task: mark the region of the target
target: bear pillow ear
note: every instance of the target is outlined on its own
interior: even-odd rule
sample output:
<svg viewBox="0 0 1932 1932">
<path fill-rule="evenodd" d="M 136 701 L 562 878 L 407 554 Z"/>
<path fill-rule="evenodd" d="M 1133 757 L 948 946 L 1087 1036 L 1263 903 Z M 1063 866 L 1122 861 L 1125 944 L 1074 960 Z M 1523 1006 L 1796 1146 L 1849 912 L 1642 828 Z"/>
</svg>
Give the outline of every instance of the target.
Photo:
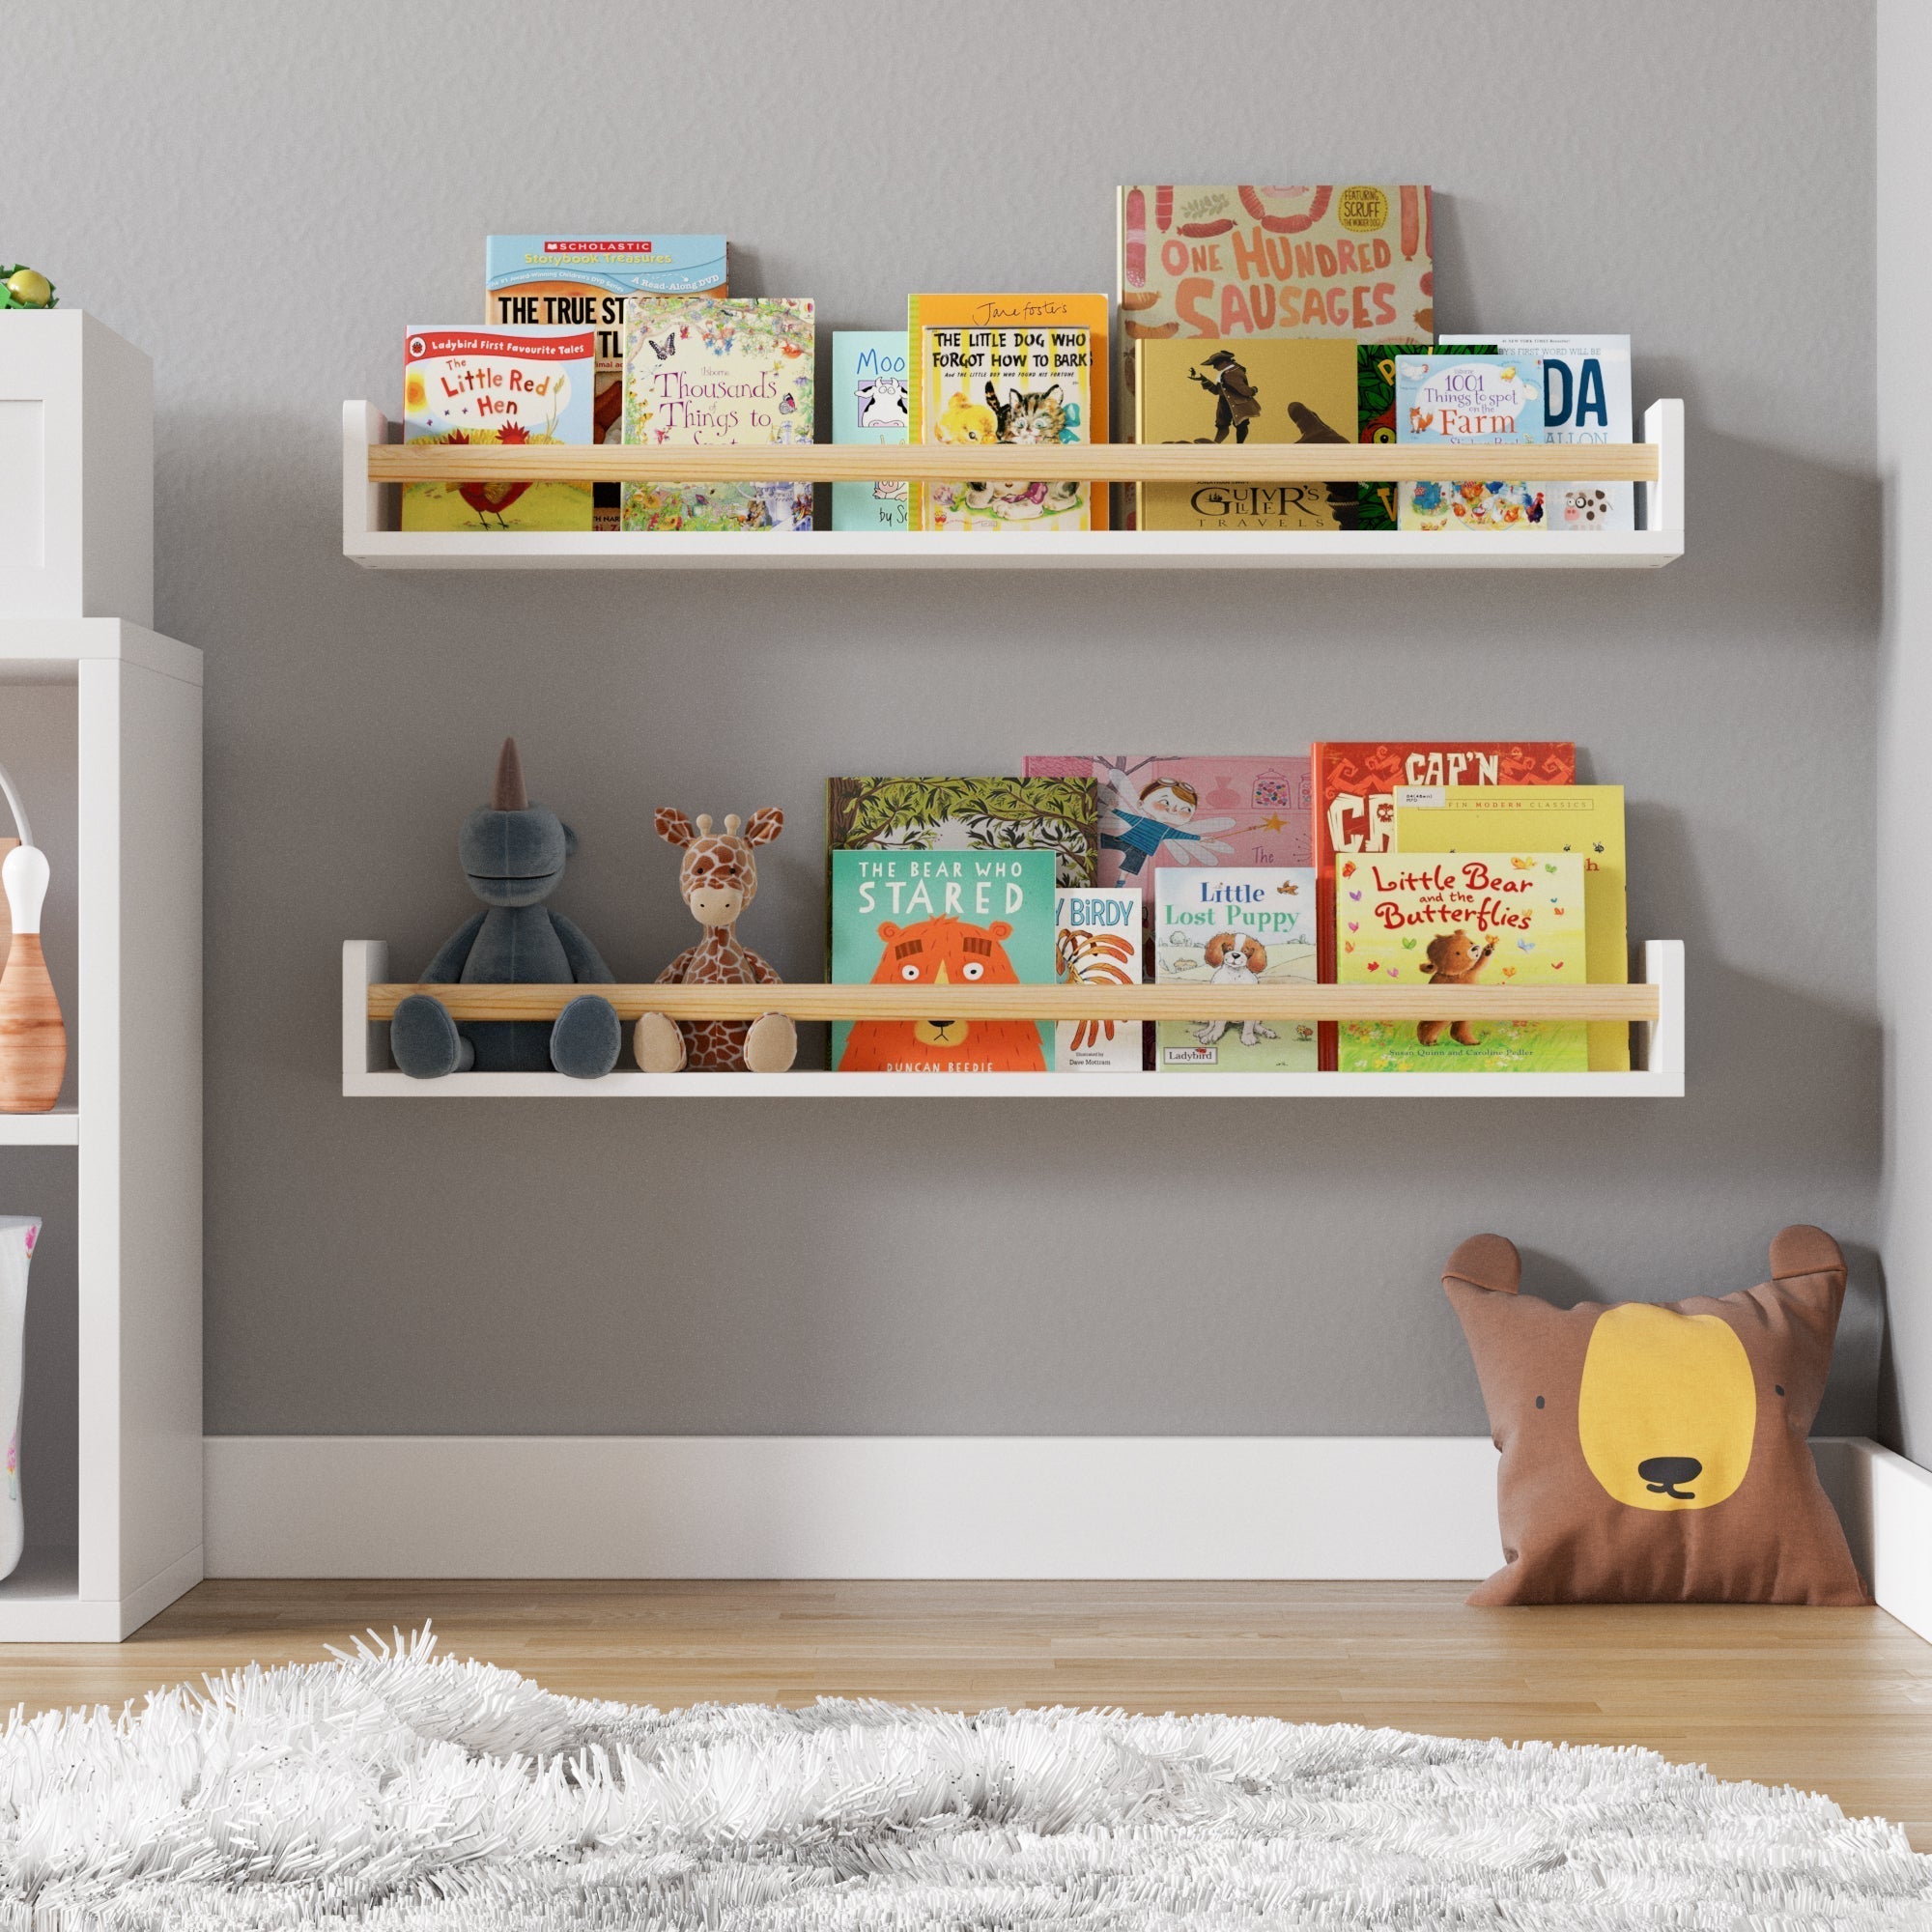
<svg viewBox="0 0 1932 1932">
<path fill-rule="evenodd" d="M 1801 1224 L 1785 1228 L 1773 1239 L 1770 1252 L 1772 1278 L 1780 1281 L 1799 1276 L 1831 1273 L 1844 1274 L 1846 1264 L 1836 1241 L 1820 1228 Z"/>
<path fill-rule="evenodd" d="M 1520 1289 L 1520 1262 L 1518 1250 L 1507 1238 L 1490 1233 L 1466 1238 L 1453 1253 L 1443 1270 L 1444 1285 L 1457 1281 L 1495 1293 L 1516 1294 Z"/>
<path fill-rule="evenodd" d="M 654 815 L 654 826 L 657 836 L 677 847 L 689 846 L 696 835 L 691 821 L 685 813 L 674 808 L 658 808 Z"/>
</svg>

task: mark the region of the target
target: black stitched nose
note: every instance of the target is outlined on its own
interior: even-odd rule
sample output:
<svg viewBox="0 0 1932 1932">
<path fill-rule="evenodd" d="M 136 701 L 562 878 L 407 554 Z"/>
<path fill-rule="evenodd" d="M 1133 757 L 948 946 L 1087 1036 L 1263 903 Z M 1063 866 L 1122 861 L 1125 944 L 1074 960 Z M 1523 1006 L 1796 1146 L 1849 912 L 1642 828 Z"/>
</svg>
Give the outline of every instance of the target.
<svg viewBox="0 0 1932 1932">
<path fill-rule="evenodd" d="M 1642 1460 L 1637 1466 L 1637 1472 L 1651 1492 L 1687 1499 L 1686 1495 L 1678 1490 L 1677 1485 L 1690 1482 L 1700 1474 L 1703 1466 L 1697 1459 L 1686 1457 L 1658 1457 Z"/>
</svg>

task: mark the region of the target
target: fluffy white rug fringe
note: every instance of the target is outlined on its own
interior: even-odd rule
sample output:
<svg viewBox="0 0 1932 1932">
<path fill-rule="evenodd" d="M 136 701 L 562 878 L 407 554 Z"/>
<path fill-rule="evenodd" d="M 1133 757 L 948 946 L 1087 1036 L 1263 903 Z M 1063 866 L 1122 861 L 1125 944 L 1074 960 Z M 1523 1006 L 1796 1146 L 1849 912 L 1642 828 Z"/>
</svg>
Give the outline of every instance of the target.
<svg viewBox="0 0 1932 1932">
<path fill-rule="evenodd" d="M 1641 1750 L 1463 1742 L 1350 1727 L 1056 1709 L 964 1716 L 872 1703 L 824 1702 L 807 1711 L 707 1705 L 670 1712 L 560 1698 L 503 1669 L 437 1658 L 429 1632 L 358 1645 L 327 1665 L 243 1670 L 128 1709 L 12 1718 L 0 1741 L 0 1926 L 37 1932 L 177 1932 L 351 1925 L 380 1932 L 536 1932 L 537 1927 L 714 1928 L 716 1932 L 894 1932 L 898 1928 L 1388 1928 L 1577 1932 L 1932 1926 L 1932 1867 L 1885 1821 L 1847 1819 L 1824 1798 L 1719 1780 Z"/>
</svg>

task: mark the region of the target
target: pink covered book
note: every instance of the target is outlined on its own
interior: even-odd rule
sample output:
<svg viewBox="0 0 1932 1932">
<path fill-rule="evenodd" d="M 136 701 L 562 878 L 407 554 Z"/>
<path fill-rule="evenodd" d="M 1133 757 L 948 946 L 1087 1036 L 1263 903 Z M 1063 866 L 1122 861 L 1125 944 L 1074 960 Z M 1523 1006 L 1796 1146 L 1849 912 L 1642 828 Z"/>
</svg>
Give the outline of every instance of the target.
<svg viewBox="0 0 1932 1932">
<path fill-rule="evenodd" d="M 1029 755 L 1024 762 L 1027 778 L 1094 777 L 1098 781 L 1100 845 L 1098 885 L 1140 889 L 1145 903 L 1152 904 L 1154 872 L 1169 867 L 1297 867 L 1311 865 L 1312 767 L 1308 754 L 1089 754 Z"/>
</svg>

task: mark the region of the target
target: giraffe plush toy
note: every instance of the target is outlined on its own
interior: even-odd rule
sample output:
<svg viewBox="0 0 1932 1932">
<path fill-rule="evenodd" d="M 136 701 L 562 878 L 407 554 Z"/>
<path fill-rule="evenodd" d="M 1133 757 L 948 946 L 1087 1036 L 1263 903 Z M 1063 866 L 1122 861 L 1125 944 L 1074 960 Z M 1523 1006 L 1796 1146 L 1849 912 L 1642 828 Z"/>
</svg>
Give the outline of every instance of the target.
<svg viewBox="0 0 1932 1932">
<path fill-rule="evenodd" d="M 781 975 L 738 940 L 732 927 L 757 890 L 755 847 L 777 838 L 782 828 L 782 812 L 776 808 L 761 808 L 745 823 L 735 814 L 725 817 L 724 833 L 714 835 L 708 814 L 692 820 L 678 809 L 659 808 L 654 822 L 658 836 L 683 851 L 678 886 L 686 904 L 705 931 L 700 941 L 678 955 L 658 977 L 657 984 L 781 984 Z M 634 1038 L 638 1066 L 650 1073 L 681 1070 L 781 1072 L 792 1067 L 797 1048 L 796 1029 L 790 1017 L 774 1010 L 751 1022 L 674 1022 L 663 1013 L 644 1013 L 637 1022 Z"/>
</svg>

